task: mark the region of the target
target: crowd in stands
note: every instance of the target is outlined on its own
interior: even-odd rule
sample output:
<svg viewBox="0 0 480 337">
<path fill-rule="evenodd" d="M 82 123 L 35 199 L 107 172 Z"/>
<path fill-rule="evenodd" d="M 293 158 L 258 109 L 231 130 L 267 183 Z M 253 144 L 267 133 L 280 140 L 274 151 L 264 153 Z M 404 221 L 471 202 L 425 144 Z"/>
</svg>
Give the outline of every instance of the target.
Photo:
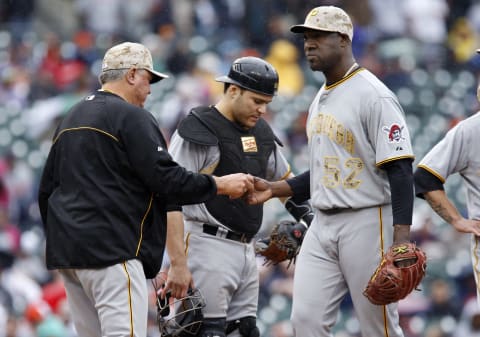
<svg viewBox="0 0 480 337">
<path fill-rule="evenodd" d="M 279 94 L 275 98 L 266 117 L 283 143 L 294 173 L 302 172 L 307 166 L 305 124 L 308 105 L 323 82 L 321 74 L 311 72 L 303 55 L 303 39 L 289 32 L 290 25 L 302 22 L 309 9 L 321 5 L 335 5 L 344 8 L 354 20 L 353 53 L 359 63 L 373 72 L 397 95 L 405 111 L 417 161 L 456 123 L 479 110 L 476 90 L 480 72 L 480 57 L 475 52 L 480 46 L 480 1 L 469 0 L 199 0 L 1 0 L 0 9 L 0 337 L 75 337 L 62 283 L 56 272 L 46 270 L 43 259 L 44 239 L 36 198 L 38 182 L 56 123 L 79 98 L 100 87 L 97 78 L 104 52 L 112 45 L 124 41 L 141 42 L 151 49 L 156 69 L 171 74 L 170 78 L 152 86 L 152 92 L 146 106 L 158 120 L 164 134 L 169 139 L 178 122 L 193 106 L 214 103 L 223 88 L 213 77 L 226 73 L 233 59 L 247 55 L 263 57 L 276 67 L 280 76 Z M 480 336 L 480 308 L 476 301 L 476 289 L 470 259 L 468 235 L 458 233 L 433 213 L 423 200 L 416 199 L 412 239 L 427 252 L 428 270 L 420 291 L 416 291 L 398 304 L 406 337 L 455 337 Z M 263 337 L 293 337 L 289 321 L 294 265 L 264 266 L 260 258 L 261 288 L 258 322 Z M 358 337 L 359 329 L 350 300 L 345 298 L 335 337 Z M 267 202 L 264 223 L 260 234 L 265 234 L 277 221 L 288 217 L 280 203 Z M 465 197 L 457 176 L 447 182 L 447 190 L 463 212 Z M 149 337 L 159 337 L 152 287 Z"/>
</svg>

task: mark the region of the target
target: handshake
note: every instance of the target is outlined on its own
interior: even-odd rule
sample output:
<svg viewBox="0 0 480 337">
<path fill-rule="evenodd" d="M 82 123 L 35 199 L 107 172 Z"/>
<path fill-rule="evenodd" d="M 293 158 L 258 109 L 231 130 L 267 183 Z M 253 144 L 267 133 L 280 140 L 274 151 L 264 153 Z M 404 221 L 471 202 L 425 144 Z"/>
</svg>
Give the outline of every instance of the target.
<svg viewBox="0 0 480 337">
<path fill-rule="evenodd" d="M 270 183 L 260 178 L 252 176 L 253 175 L 242 173 L 236 173 L 218 177 L 216 176 L 213 177 L 217 186 L 217 194 L 222 195 L 227 195 L 231 198 L 229 199 L 244 198 L 248 204 L 259 204 L 264 202 L 271 198 L 273 194 Z"/>
</svg>

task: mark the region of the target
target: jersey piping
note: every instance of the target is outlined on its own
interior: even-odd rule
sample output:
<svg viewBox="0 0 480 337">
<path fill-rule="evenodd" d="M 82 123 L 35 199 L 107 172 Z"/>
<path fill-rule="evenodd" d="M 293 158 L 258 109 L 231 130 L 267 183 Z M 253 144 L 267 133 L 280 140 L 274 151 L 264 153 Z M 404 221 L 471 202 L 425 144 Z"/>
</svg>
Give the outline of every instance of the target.
<svg viewBox="0 0 480 337">
<path fill-rule="evenodd" d="M 288 178 L 287 177 L 290 175 L 291 171 L 291 168 L 289 164 L 288 169 L 288 170 L 280 179 L 280 180 L 284 180 Z"/>
<path fill-rule="evenodd" d="M 186 235 L 185 244 L 185 255 L 188 256 L 189 245 L 190 237 L 191 233 L 189 231 Z"/>
<path fill-rule="evenodd" d="M 383 218 L 382 209 L 380 206 L 378 209 L 379 223 L 380 243 L 380 251 L 382 259 L 383 259 L 384 255 L 384 251 L 385 247 L 384 248 L 385 242 L 384 244 L 383 229 Z M 387 337 L 389 336 L 388 329 L 388 325 L 386 308 L 385 304 L 382 309 L 383 315 L 383 321 L 384 325 L 385 335 Z"/>
<path fill-rule="evenodd" d="M 134 332 L 133 325 L 133 311 L 132 304 L 131 285 L 131 281 L 130 276 L 128 271 L 127 266 L 125 262 L 123 262 L 123 267 L 125 271 L 127 279 L 128 296 L 129 306 L 130 327 L 130 337 L 133 337 L 134 335 L 133 330 Z"/>
<path fill-rule="evenodd" d="M 479 261 L 478 250 L 479 238 L 475 236 L 475 241 L 474 248 L 472 252 L 475 262 L 474 268 L 473 269 L 476 275 L 476 279 L 478 280 L 479 278 L 477 277 L 480 277 L 478 269 Z M 478 286 L 477 284 L 477 288 L 478 290 Z"/>
<path fill-rule="evenodd" d="M 377 167 L 379 167 L 385 164 L 386 163 L 402 159 L 407 159 L 409 158 L 414 159 L 415 157 L 411 155 L 403 155 L 405 156 L 401 156 L 389 158 L 384 160 L 377 163 L 376 164 Z"/>
<path fill-rule="evenodd" d="M 329 90 L 337 86 L 346 81 L 350 78 L 352 77 L 359 72 L 365 69 L 361 67 L 360 67 L 338 81 L 330 85 L 325 85 L 325 89 L 328 90 Z"/>
<path fill-rule="evenodd" d="M 219 161 L 216 161 L 216 162 L 207 167 L 204 168 L 199 171 L 199 173 L 208 174 L 212 174 L 215 170 L 219 163 Z"/>
<path fill-rule="evenodd" d="M 89 130 L 101 133 L 113 139 L 117 142 L 119 142 L 119 139 L 111 134 L 107 132 L 100 129 L 95 128 L 91 127 L 77 127 L 75 128 L 68 128 L 61 131 L 54 140 L 53 143 L 57 143 L 56 142 L 62 134 L 63 134 L 68 131 Z"/>
<path fill-rule="evenodd" d="M 143 233 L 144 223 L 146 218 L 150 211 L 152 204 L 153 198 L 153 194 L 151 194 L 148 206 L 146 211 L 142 219 L 140 226 L 140 236 L 136 252 L 136 256 L 138 256 L 140 250 L 141 244 L 143 240 Z"/>
<path fill-rule="evenodd" d="M 446 180 L 442 175 L 437 172 L 429 167 L 423 164 L 419 164 L 417 167 L 421 168 L 427 171 L 436 177 L 444 184 Z"/>
</svg>

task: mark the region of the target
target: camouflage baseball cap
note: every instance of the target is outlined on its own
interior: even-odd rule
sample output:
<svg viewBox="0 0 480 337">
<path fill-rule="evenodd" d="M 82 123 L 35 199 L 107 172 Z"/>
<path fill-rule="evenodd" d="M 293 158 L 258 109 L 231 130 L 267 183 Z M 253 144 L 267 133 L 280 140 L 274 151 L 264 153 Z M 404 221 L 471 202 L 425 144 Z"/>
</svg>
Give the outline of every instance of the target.
<svg viewBox="0 0 480 337">
<path fill-rule="evenodd" d="M 128 69 L 132 67 L 146 70 L 152 74 L 152 79 L 149 83 L 154 83 L 168 77 L 168 75 L 153 70 L 153 65 L 151 53 L 145 46 L 139 43 L 125 42 L 111 47 L 105 54 L 102 64 L 102 72 L 118 69 Z"/>
<path fill-rule="evenodd" d="M 347 35 L 352 42 L 353 34 L 353 25 L 350 18 L 346 12 L 339 8 L 334 6 L 320 6 L 311 10 L 306 17 L 304 24 L 295 25 L 290 28 L 291 32 L 296 33 L 303 33 L 306 29 L 310 29 L 323 31 L 336 32 Z"/>
</svg>

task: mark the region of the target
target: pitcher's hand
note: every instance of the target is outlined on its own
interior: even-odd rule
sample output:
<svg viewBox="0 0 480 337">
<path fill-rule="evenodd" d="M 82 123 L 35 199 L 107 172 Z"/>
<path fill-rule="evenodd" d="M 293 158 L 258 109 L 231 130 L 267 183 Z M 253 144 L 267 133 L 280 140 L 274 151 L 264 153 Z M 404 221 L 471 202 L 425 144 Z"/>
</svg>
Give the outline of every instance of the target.
<svg viewBox="0 0 480 337">
<path fill-rule="evenodd" d="M 254 177 L 253 191 L 251 191 L 246 195 L 246 199 L 247 203 L 252 205 L 256 204 L 260 204 L 265 202 L 271 198 L 273 194 L 272 191 L 271 186 L 269 182 L 263 179 L 256 177 Z"/>
</svg>

